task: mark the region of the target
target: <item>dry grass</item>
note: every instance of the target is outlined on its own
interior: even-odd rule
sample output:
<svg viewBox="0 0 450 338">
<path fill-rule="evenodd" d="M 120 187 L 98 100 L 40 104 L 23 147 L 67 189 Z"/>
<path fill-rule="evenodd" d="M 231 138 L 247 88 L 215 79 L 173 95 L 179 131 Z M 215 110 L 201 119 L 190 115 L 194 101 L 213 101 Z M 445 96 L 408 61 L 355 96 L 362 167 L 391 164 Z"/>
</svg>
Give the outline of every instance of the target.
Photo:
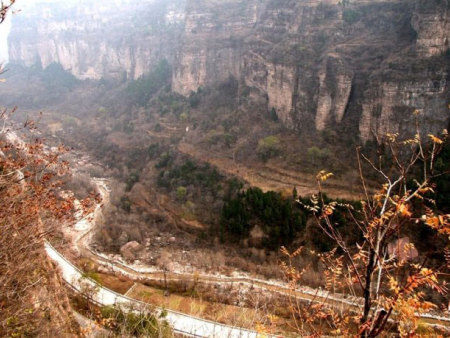
<svg viewBox="0 0 450 338">
<path fill-rule="evenodd" d="M 112 290 L 121 294 L 124 294 L 132 287 L 134 283 L 129 279 L 125 277 L 118 277 L 102 273 L 97 273 L 98 278 L 101 284 L 106 287 Z"/>
<path fill-rule="evenodd" d="M 174 294 L 165 297 L 163 290 L 147 286 L 138 283 L 129 294 L 130 297 L 149 303 L 153 305 L 180 312 L 200 317 L 209 320 L 220 322 L 225 324 L 254 329 L 257 324 L 263 323 L 267 323 L 267 314 L 257 310 L 243 307 L 210 302 L 197 298 L 187 297 Z"/>
</svg>

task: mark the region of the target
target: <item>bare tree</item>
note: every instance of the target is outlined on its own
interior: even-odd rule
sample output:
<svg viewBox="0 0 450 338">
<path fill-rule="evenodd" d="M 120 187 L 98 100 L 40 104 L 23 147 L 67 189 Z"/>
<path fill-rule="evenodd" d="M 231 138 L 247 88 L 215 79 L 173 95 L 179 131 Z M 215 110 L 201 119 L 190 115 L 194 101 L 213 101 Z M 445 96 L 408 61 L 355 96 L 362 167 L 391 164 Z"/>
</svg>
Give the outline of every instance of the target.
<svg viewBox="0 0 450 338">
<path fill-rule="evenodd" d="M 167 286 L 167 273 L 170 269 L 172 264 L 171 255 L 167 250 L 163 250 L 160 256 L 157 261 L 157 265 L 162 269 L 164 277 L 165 296 L 168 296 L 169 294 Z"/>
<path fill-rule="evenodd" d="M 7 14 L 11 9 L 16 0 L 10 0 L 4 1 L 2 0 L 0 3 L 0 24 L 3 23 L 6 18 Z"/>
</svg>

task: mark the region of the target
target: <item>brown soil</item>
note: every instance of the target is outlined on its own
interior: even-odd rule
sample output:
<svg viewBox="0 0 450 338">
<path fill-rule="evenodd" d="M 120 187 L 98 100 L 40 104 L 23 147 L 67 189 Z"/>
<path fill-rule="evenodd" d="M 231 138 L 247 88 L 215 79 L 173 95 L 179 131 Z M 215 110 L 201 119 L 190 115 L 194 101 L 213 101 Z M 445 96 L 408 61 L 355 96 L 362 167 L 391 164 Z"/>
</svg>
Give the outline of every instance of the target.
<svg viewBox="0 0 450 338">
<path fill-rule="evenodd" d="M 125 294 L 133 285 L 134 283 L 130 279 L 120 276 L 119 277 L 103 273 L 97 273 L 97 274 L 102 285 L 103 285 L 108 288 L 121 294 Z"/>
</svg>

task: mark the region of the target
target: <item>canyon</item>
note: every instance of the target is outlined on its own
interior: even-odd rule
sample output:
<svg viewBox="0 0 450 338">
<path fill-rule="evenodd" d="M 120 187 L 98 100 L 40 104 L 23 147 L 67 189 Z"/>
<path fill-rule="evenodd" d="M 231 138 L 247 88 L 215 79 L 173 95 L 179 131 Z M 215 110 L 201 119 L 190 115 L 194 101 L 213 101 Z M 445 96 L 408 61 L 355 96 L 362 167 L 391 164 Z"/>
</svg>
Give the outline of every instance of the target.
<svg viewBox="0 0 450 338">
<path fill-rule="evenodd" d="M 238 80 L 240 95 L 247 97 L 258 109 L 273 110 L 285 126 L 294 130 L 308 130 L 312 127 L 319 132 L 340 125 L 348 132 L 359 136 L 362 143 L 373 139 L 375 134 L 405 132 L 415 110 L 421 111 L 421 125 L 426 131 L 437 132 L 448 125 L 450 35 L 449 1 L 401 0 L 354 1 L 232 0 L 220 1 L 206 0 L 134 1 L 118 0 L 111 2 L 83 2 L 76 7 L 65 4 L 37 5 L 19 15 L 14 16 L 9 41 L 9 62 L 29 67 L 39 65 L 44 68 L 55 62 L 81 80 L 111 78 L 117 81 L 136 79 L 149 72 L 162 59 L 167 60 L 173 69 L 171 84 L 173 92 L 188 96 L 202 88 L 219 84 L 231 78 Z"/>
<path fill-rule="evenodd" d="M 67 222 L 47 220 L 56 229 L 38 243 L 41 258 L 45 250 L 62 268 L 64 281 L 85 277 L 94 288 L 98 283 L 118 293 L 161 307 L 177 302 L 170 310 L 201 316 L 199 326 L 230 311 L 221 323 L 259 331 L 257 323 L 272 326 L 272 313 L 287 320 L 293 313 L 286 312 L 292 285 L 296 296 L 303 301 L 346 304 L 359 311 L 367 296 L 374 284 L 363 285 L 358 269 L 367 272 L 366 282 L 378 273 L 378 289 L 393 291 L 389 272 L 364 260 L 374 245 L 362 246 L 372 225 L 382 221 L 388 203 L 394 218 L 385 225 L 386 240 L 377 235 L 377 249 L 386 250 L 387 260 L 374 256 L 381 265 L 397 258 L 388 248 L 401 240 L 415 249 L 410 265 L 412 276 L 422 258 L 431 268 L 440 267 L 447 255 L 448 237 L 440 223 L 449 225 L 449 146 L 447 130 L 450 126 L 450 0 L 66 0 L 39 0 L 24 4 L 10 17 L 7 72 L 0 71 L 0 121 L 4 121 L 0 140 L 4 154 L 14 154 L 14 142 L 1 136 L 10 129 L 24 130 L 24 137 L 46 148 L 65 152 L 60 159 L 74 170 L 61 175 L 57 196 L 74 202 Z M 327 256 L 341 253 L 336 243 L 351 261 L 360 260 L 348 287 L 330 284 Z M 430 290 L 423 298 L 437 306 L 421 319 L 432 329 L 448 331 L 447 296 Z M 83 301 L 71 293 L 69 300 L 84 314 Z M 280 332 L 292 324 L 286 321 L 271 329 Z M 371 314 L 374 323 L 384 315 L 377 309 Z M 258 310 L 251 316 L 244 313 L 263 305 L 261 319 Z M 89 214 L 81 213 L 83 203 L 92 208 Z M 63 289 L 61 279 L 55 279 L 56 288 Z M 366 211 L 373 204 L 371 223 Z M 415 320 L 422 310 L 408 313 Z M 399 266 L 409 260 L 398 259 Z M 421 324 L 413 323 L 419 333 Z"/>
</svg>

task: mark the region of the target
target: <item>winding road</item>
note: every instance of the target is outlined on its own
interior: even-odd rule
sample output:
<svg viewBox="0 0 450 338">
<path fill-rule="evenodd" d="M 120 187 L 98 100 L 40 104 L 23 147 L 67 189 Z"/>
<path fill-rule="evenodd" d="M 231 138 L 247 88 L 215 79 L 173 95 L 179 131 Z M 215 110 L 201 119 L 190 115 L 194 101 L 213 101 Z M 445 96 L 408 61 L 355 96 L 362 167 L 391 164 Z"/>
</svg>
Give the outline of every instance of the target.
<svg viewBox="0 0 450 338">
<path fill-rule="evenodd" d="M 102 203 L 97 205 L 93 213 L 80 221 L 75 226 L 80 232 L 73 243 L 83 257 L 89 258 L 101 265 L 105 266 L 117 273 L 127 276 L 135 280 L 159 280 L 163 278 L 162 272 L 150 272 L 140 271 L 130 266 L 94 251 L 90 248 L 91 236 L 96 223 L 103 217 L 101 209 L 109 203 L 109 191 L 106 180 L 100 179 L 93 179 L 102 198 Z M 204 282 L 219 283 L 239 283 L 273 292 L 307 301 L 322 302 L 338 308 L 345 308 L 358 311 L 362 303 L 361 299 L 353 297 L 336 296 L 322 290 L 316 290 L 306 287 L 293 290 L 283 284 L 279 283 L 245 277 L 231 277 L 208 275 L 198 275 L 199 279 Z M 225 325 L 169 310 L 167 320 L 173 327 L 175 331 L 197 337 L 254 337 L 258 336 L 257 332 Z M 66 259 L 47 242 L 46 249 L 49 255 L 62 268 L 64 280 L 77 291 L 83 290 L 79 281 L 82 276 L 82 272 Z M 123 304 L 136 307 L 148 306 L 150 305 L 130 298 L 103 287 L 90 280 L 83 283 L 95 284 L 98 290 L 95 301 L 102 305 Z M 422 313 L 421 318 L 427 324 L 444 327 L 450 326 L 450 318 L 446 316 L 440 316 Z M 193 275 L 182 273 L 167 273 L 167 280 L 191 280 Z"/>
<path fill-rule="evenodd" d="M 155 311 L 159 315 L 164 311 L 166 314 L 164 318 L 171 326 L 174 332 L 187 336 L 194 337 L 210 337 L 251 338 L 262 337 L 258 332 L 230 326 L 217 323 L 170 310 L 154 309 L 148 304 L 117 293 L 98 284 L 93 280 L 83 277 L 83 273 L 71 263 L 53 247 L 50 243 L 46 242 L 45 247 L 48 256 L 60 267 L 64 281 L 75 291 L 79 293 L 86 294 L 86 290 L 89 290 L 89 300 L 101 306 L 118 306 L 129 311 Z"/>
</svg>

